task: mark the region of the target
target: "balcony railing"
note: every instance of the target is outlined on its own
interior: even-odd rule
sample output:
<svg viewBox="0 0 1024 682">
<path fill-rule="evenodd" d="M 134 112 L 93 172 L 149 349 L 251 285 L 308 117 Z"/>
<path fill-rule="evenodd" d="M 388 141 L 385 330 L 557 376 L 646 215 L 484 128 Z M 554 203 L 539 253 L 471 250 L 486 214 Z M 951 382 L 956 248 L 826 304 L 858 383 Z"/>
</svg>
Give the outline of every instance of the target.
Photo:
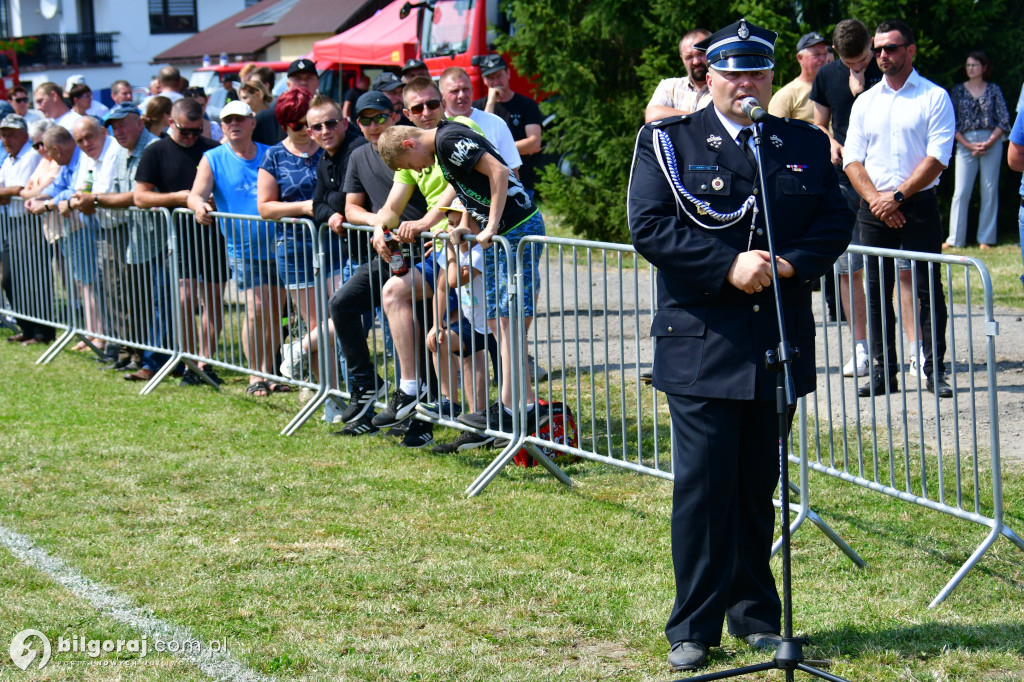
<svg viewBox="0 0 1024 682">
<path fill-rule="evenodd" d="M 50 67 L 73 66 L 88 64 L 114 64 L 114 37 L 116 33 L 110 33 L 80 33 L 44 34 L 26 37 L 26 41 L 35 40 L 35 46 L 27 53 L 17 55 L 20 68 L 33 66 Z"/>
</svg>

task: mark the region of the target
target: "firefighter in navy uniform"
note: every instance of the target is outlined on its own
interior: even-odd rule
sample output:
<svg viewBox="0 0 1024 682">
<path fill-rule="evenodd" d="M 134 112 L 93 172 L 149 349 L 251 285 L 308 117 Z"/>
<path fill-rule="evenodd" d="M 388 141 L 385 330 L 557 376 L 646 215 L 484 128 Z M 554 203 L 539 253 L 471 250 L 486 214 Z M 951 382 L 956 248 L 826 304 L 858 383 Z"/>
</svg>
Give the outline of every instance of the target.
<svg viewBox="0 0 1024 682">
<path fill-rule="evenodd" d="M 696 113 L 647 123 L 638 134 L 628 195 L 629 225 L 634 248 L 658 269 L 658 305 L 651 332 L 655 340 L 653 386 L 667 394 L 673 429 L 674 488 L 671 527 L 676 599 L 666 629 L 673 670 L 693 670 L 705 665 L 709 647 L 720 645 L 723 620 L 728 619 L 729 632 L 759 649 L 778 645 L 782 609 L 769 562 L 774 529 L 773 494 L 780 476 L 776 398 L 777 375 L 765 367 L 765 351 L 777 348 L 778 335 L 762 201 L 769 202 L 788 341 L 801 352 L 792 367 L 797 396 L 811 392 L 815 386 L 814 323 L 811 306 L 812 284 L 828 271 L 850 241 L 852 220 L 831 164 L 828 138 L 818 128 L 800 121 L 770 117 L 760 125 L 768 197 L 761 196 L 753 159 L 752 124 L 739 103 L 753 96 L 765 107 L 771 95 L 776 34 L 741 20 L 695 45 L 707 53 L 713 104 Z"/>
</svg>

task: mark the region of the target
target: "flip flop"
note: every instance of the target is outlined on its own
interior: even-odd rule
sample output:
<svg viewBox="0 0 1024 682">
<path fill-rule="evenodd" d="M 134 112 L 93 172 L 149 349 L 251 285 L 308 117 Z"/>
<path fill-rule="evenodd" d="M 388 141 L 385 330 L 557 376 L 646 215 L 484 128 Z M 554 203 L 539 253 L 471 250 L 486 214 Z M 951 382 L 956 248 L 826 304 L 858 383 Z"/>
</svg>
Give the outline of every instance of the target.
<svg viewBox="0 0 1024 682">
<path fill-rule="evenodd" d="M 270 386 L 270 390 L 273 392 L 287 393 L 293 390 L 291 386 L 286 384 L 276 383 L 272 383 Z"/>
<path fill-rule="evenodd" d="M 249 384 L 246 390 L 246 394 L 256 397 L 267 397 L 272 390 L 266 381 L 258 381 Z"/>
</svg>

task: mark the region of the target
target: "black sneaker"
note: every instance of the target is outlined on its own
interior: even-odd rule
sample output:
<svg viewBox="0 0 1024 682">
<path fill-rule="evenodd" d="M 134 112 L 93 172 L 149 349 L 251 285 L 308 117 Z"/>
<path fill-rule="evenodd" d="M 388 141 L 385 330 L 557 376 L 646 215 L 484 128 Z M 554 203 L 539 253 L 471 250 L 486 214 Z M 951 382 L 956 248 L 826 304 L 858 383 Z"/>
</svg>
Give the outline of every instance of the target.
<svg viewBox="0 0 1024 682">
<path fill-rule="evenodd" d="M 548 424 L 550 417 L 547 406 L 536 403 L 534 408 L 527 411 L 524 427 L 525 433 L 529 435 L 536 435 L 540 428 Z"/>
<path fill-rule="evenodd" d="M 465 432 L 450 443 L 440 444 L 433 448 L 433 452 L 437 454 L 450 454 L 461 451 L 482 447 L 493 441 L 495 437 L 473 432 Z"/>
<path fill-rule="evenodd" d="M 414 411 L 419 398 L 425 395 L 425 386 L 421 386 L 416 395 L 408 395 L 399 388 L 395 389 L 385 410 L 373 417 L 373 424 L 380 428 L 392 426 L 402 421 Z"/>
<path fill-rule="evenodd" d="M 197 386 L 205 384 L 205 382 L 199 374 L 195 373 L 192 369 L 187 367 L 185 370 L 180 382 L 180 386 L 184 387 L 191 386 Z"/>
<path fill-rule="evenodd" d="M 364 415 L 372 407 L 376 400 L 383 397 L 386 393 L 386 389 L 382 381 L 378 377 L 377 388 L 372 385 L 365 386 L 355 385 L 353 389 L 349 404 L 342 416 L 342 421 L 346 423 L 352 423 Z"/>
<path fill-rule="evenodd" d="M 372 434 L 378 432 L 378 428 L 372 425 L 370 416 L 362 416 L 355 421 L 348 424 L 340 431 L 335 431 L 330 433 L 331 436 L 347 437 L 351 437 Z"/>
<path fill-rule="evenodd" d="M 413 417 L 409 417 L 391 427 L 385 434 L 387 436 L 399 439 L 404 438 L 413 420 Z"/>
<path fill-rule="evenodd" d="M 502 430 L 503 425 L 511 429 L 511 424 L 510 417 L 505 420 L 506 414 L 504 408 L 499 400 L 497 400 L 484 410 L 471 413 L 464 413 L 459 416 L 457 421 L 479 430 L 490 428 L 494 430 Z"/>
<path fill-rule="evenodd" d="M 399 444 L 403 447 L 413 449 L 419 449 L 430 445 L 434 442 L 433 435 L 433 423 L 424 421 L 413 420 L 404 438 Z"/>
<path fill-rule="evenodd" d="M 213 366 L 209 365 L 203 368 L 200 368 L 205 375 L 212 381 L 219 386 L 223 384 L 224 380 L 220 376 L 215 373 Z"/>
</svg>

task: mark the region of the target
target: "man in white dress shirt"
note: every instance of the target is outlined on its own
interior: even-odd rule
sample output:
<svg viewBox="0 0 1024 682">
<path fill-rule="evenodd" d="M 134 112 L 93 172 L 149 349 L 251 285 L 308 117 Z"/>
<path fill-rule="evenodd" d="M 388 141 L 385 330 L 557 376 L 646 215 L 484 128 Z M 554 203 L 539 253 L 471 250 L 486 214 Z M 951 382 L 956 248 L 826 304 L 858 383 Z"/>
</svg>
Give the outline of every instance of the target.
<svg viewBox="0 0 1024 682">
<path fill-rule="evenodd" d="M 480 127 L 485 138 L 493 144 L 511 170 L 518 176 L 518 170 L 522 162 L 510 129 L 501 117 L 472 107 L 473 96 L 472 85 L 468 75 L 461 67 L 451 67 L 442 73 L 438 82 L 442 96 L 447 117 L 464 116 L 469 118 Z"/>
<path fill-rule="evenodd" d="M 935 190 L 941 173 L 948 165 L 953 146 L 955 119 L 951 101 L 945 90 L 923 77 L 912 67 L 916 49 L 912 28 L 898 19 L 882 22 L 875 31 L 873 51 L 884 79 L 854 101 L 843 157 L 846 173 L 862 200 L 857 218 L 863 245 L 939 254 L 943 237 Z M 858 390 L 865 397 L 896 391 L 898 370 L 892 293 L 894 278 L 892 259 L 885 259 L 880 273 L 878 259 L 866 258 L 870 338 L 875 365 L 870 382 Z M 915 261 L 927 390 L 943 397 L 952 397 L 952 390 L 943 378 L 947 313 L 939 267 L 929 269 L 927 262 Z M 880 275 L 885 288 L 885 300 L 880 300 Z"/>
</svg>

